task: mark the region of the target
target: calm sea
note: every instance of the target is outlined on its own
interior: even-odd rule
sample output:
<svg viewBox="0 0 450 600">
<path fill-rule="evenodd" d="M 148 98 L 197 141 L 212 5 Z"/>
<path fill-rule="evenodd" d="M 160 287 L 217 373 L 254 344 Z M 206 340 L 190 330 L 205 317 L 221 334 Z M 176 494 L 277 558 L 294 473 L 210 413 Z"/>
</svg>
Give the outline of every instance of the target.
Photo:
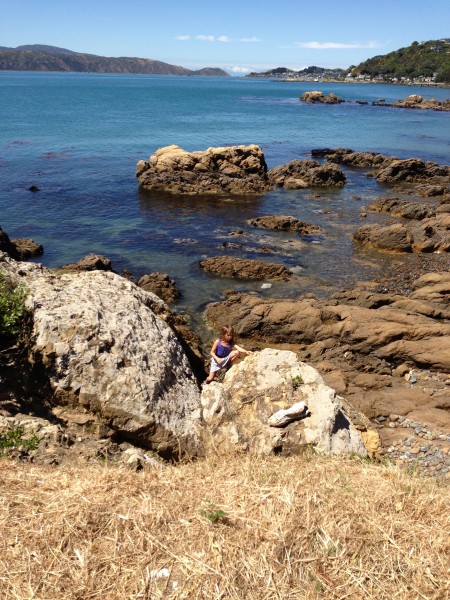
<svg viewBox="0 0 450 600">
<path fill-rule="evenodd" d="M 321 294 L 337 287 L 347 287 L 359 279 L 381 277 L 403 259 L 383 259 L 352 247 L 351 232 L 362 223 L 360 215 L 367 203 L 377 197 L 389 195 L 389 191 L 359 171 L 347 171 L 348 184 L 340 191 L 328 192 L 322 190 L 274 191 L 257 198 L 170 197 L 139 192 L 134 174 L 136 162 L 149 156 L 159 147 L 175 143 L 190 151 L 214 146 L 255 143 L 263 148 L 269 167 L 295 159 L 307 158 L 312 148 L 341 146 L 361 150 L 372 150 L 404 158 L 413 156 L 448 164 L 450 152 L 450 114 L 430 111 L 412 111 L 346 103 L 334 106 L 300 104 L 299 95 L 311 89 L 333 92 L 347 100 L 398 100 L 414 92 L 441 100 L 450 97 L 450 90 L 378 85 L 285 83 L 234 78 L 203 78 L 127 75 L 16 73 L 0 73 L 0 226 L 12 237 L 30 237 L 44 245 L 45 253 L 39 261 L 52 268 L 77 260 L 91 251 L 110 257 L 117 272 L 127 267 L 136 277 L 152 271 L 166 272 L 175 279 L 184 296 L 176 309 L 197 315 L 207 302 L 220 299 L 226 289 L 256 290 L 262 294 L 295 296 L 308 290 Z M 261 290 L 261 282 L 250 283 L 217 278 L 200 272 L 198 262 L 201 258 L 225 253 L 283 263 L 296 269 L 296 281 Z M 270 214 L 289 214 L 324 227 L 325 235 L 307 240 L 282 234 L 263 233 L 246 225 L 247 218 Z M 224 248 L 223 244 L 232 241 L 241 247 Z M 29 192 L 30 185 L 38 185 L 39 193 Z M 384 218 L 374 215 L 365 221 Z M 243 235 L 229 236 L 239 230 Z M 260 253 L 261 247 L 271 252 Z"/>
</svg>

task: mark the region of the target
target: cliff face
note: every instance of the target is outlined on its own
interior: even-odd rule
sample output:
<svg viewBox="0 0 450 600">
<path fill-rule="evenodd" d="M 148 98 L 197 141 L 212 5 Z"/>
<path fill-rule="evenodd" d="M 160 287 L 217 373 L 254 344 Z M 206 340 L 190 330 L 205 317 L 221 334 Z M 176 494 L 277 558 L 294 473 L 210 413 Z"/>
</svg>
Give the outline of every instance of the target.
<svg viewBox="0 0 450 600">
<path fill-rule="evenodd" d="M 225 71 L 215 68 L 207 68 L 196 71 L 154 60 L 134 57 L 105 57 L 89 54 L 72 52 L 57 48 L 58 52 L 48 51 L 49 47 L 43 47 L 47 50 L 26 50 L 8 49 L 0 50 L 0 70 L 21 71 L 64 72 L 124 73 L 168 75 L 196 75 L 229 76 Z"/>
</svg>

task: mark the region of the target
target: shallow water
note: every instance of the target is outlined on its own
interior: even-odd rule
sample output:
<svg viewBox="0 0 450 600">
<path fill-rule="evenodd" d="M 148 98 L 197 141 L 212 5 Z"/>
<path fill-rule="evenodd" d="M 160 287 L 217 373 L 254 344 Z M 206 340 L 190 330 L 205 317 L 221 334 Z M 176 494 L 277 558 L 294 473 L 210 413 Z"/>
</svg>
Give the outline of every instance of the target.
<svg viewBox="0 0 450 600">
<path fill-rule="evenodd" d="M 127 267 L 136 277 L 151 271 L 168 272 L 184 294 L 177 308 L 191 314 L 198 313 L 206 302 L 220 299 L 226 289 L 256 290 L 267 296 L 295 296 L 305 291 L 325 294 L 331 289 L 350 286 L 358 280 L 385 276 L 401 261 L 412 261 L 414 257 L 391 257 L 362 251 L 352 245 L 351 233 L 362 223 L 387 218 L 373 214 L 363 221 L 359 215 L 373 198 L 390 195 L 389 189 L 366 177 L 364 170 L 346 170 L 348 181 L 342 190 L 278 190 L 252 198 L 181 197 L 140 192 L 134 174 L 136 161 L 147 157 L 159 147 L 175 143 L 189 150 L 201 150 L 210 146 L 257 143 L 263 148 L 269 167 L 307 156 L 312 148 L 340 146 L 361 150 L 372 150 L 405 158 L 414 156 L 442 163 L 449 163 L 450 139 L 450 114 L 347 104 L 331 106 L 302 104 L 297 98 L 305 91 L 318 88 L 326 93 L 333 92 L 348 100 L 397 100 L 413 93 L 441 99 L 450 97 L 450 90 L 364 84 L 305 84 L 236 79 L 84 74 L 0 73 L 0 113 L 1 227 L 12 237 L 30 237 L 44 245 L 46 254 L 38 260 L 51 268 L 75 261 L 92 251 L 110 257 L 117 272 Z M 297 272 L 292 283 L 273 283 L 269 289 L 261 289 L 262 282 L 247 282 L 223 279 L 203 273 L 198 266 L 199 259 L 221 253 L 283 263 Z M 267 214 L 288 214 L 323 227 L 325 235 L 307 238 L 253 229 L 245 220 Z M 242 245 L 238 249 L 223 248 L 224 241 Z M 27 190 L 33 184 L 40 188 L 36 194 Z M 229 234 L 239 230 L 244 232 L 238 236 Z M 261 246 L 272 252 L 260 253 Z"/>
</svg>

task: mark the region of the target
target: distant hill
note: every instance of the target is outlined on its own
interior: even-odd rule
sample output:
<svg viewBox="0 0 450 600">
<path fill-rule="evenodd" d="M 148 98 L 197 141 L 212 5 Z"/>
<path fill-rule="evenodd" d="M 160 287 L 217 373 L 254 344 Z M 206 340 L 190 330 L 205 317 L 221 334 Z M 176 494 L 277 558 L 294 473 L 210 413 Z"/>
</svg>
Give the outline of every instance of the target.
<svg viewBox="0 0 450 600">
<path fill-rule="evenodd" d="M 420 42 L 415 41 L 409 46 L 384 55 L 376 56 L 361 63 L 357 66 L 351 68 L 351 77 L 366 76 L 372 79 L 377 78 L 386 80 L 403 79 L 416 80 L 420 78 L 434 79 L 435 82 L 450 83 L 450 38 Z"/>
<path fill-rule="evenodd" d="M 67 49 L 43 45 L 27 45 L 14 48 L 0 47 L 0 70 L 17 71 L 62 72 L 126 73 L 145 74 L 203 76 L 230 76 L 224 70 L 216 68 L 206 68 L 199 70 L 191 70 L 159 61 L 148 59 L 132 57 L 106 57 L 83 53 L 78 53 Z"/>
</svg>

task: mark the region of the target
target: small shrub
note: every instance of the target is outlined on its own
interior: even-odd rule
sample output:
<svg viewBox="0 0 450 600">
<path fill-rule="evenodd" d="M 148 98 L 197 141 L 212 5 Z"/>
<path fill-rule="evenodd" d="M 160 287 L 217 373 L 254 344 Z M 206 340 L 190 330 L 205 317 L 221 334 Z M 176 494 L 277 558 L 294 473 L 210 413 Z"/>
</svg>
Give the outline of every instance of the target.
<svg viewBox="0 0 450 600">
<path fill-rule="evenodd" d="M 302 378 L 301 375 L 298 375 L 292 378 L 292 386 L 295 391 L 297 389 L 304 383 Z"/>
<path fill-rule="evenodd" d="M 19 428 L 0 434 L 0 456 L 9 456 L 15 453 L 17 450 L 32 451 L 37 449 L 40 440 L 34 435 L 31 437 L 24 438 L 24 429 L 19 427 Z"/>
<path fill-rule="evenodd" d="M 24 303 L 26 295 L 25 289 L 20 285 L 14 287 L 6 280 L 4 274 L 0 272 L 0 335 L 16 335 L 20 332 L 23 319 L 26 313 L 26 309 Z"/>
<path fill-rule="evenodd" d="M 215 524 L 220 522 L 225 523 L 227 522 L 227 514 L 222 510 L 218 507 L 213 504 L 206 502 L 207 508 L 200 511 L 200 514 L 208 519 L 211 523 Z"/>
</svg>

